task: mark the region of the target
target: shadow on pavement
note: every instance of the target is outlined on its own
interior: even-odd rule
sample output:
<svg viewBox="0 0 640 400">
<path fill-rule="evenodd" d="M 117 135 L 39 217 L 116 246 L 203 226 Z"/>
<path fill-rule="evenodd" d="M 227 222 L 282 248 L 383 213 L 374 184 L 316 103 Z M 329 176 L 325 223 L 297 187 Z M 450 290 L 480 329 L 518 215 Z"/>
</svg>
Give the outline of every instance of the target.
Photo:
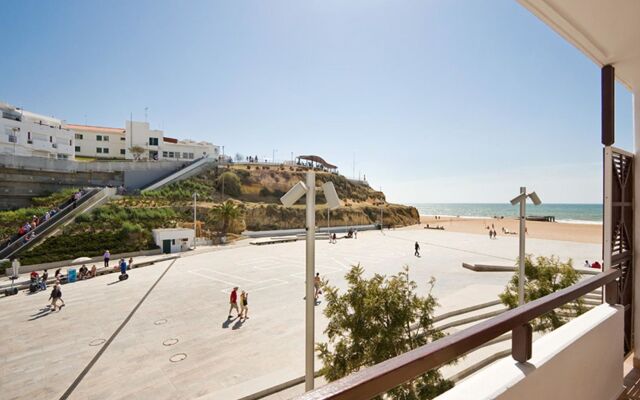
<svg viewBox="0 0 640 400">
<path fill-rule="evenodd" d="M 239 318 L 237 317 L 236 317 L 232 319 L 227 319 L 223 322 L 222 327 L 223 329 L 227 329 L 231 324 L 233 322 L 237 319 Z"/>
<path fill-rule="evenodd" d="M 50 314 L 51 314 L 52 309 L 47 307 L 43 308 L 41 308 L 39 312 L 30 316 L 33 317 L 28 320 L 28 321 L 32 321 L 46 316 Z"/>
</svg>

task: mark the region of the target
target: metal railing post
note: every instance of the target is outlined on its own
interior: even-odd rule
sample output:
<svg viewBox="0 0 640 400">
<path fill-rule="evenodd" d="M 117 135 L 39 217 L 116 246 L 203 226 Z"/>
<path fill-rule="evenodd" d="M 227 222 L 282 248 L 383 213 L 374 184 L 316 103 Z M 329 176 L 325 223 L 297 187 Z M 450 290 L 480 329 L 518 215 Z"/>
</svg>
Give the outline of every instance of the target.
<svg viewBox="0 0 640 400">
<path fill-rule="evenodd" d="M 531 324 L 527 323 L 512 329 L 512 357 L 517 361 L 523 363 L 529 360 L 532 356 L 532 336 L 533 330 Z"/>
</svg>

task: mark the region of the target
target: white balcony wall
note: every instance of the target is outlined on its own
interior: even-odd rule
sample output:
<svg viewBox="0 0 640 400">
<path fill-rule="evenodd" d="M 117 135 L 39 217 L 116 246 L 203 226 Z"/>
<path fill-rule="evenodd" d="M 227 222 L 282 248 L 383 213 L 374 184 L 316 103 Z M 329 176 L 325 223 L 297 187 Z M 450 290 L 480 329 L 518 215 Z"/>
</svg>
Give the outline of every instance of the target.
<svg viewBox="0 0 640 400">
<path fill-rule="evenodd" d="M 623 390 L 623 308 L 619 306 L 610 306 L 604 303 L 556 330 L 543 336 L 533 343 L 533 357 L 526 363 L 518 363 L 509 356 L 481 370 L 459 383 L 452 389 L 435 399 L 440 400 L 528 400 L 551 399 L 617 400 Z"/>
</svg>

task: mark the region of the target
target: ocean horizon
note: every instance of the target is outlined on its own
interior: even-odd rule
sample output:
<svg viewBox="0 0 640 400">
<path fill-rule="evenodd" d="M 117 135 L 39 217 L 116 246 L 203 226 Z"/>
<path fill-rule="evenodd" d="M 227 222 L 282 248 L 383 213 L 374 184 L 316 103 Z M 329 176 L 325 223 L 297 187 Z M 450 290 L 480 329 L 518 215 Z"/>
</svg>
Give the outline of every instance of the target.
<svg viewBox="0 0 640 400">
<path fill-rule="evenodd" d="M 440 216 L 484 218 L 502 217 L 509 218 L 514 218 L 518 216 L 519 212 L 519 205 L 513 206 L 509 203 L 411 203 L 408 205 L 415 206 L 421 216 L 429 216 L 436 215 Z M 555 204 L 551 203 L 538 206 L 527 203 L 527 216 L 554 216 L 557 222 L 584 223 L 602 223 L 603 219 L 603 204 L 579 204 L 559 203 Z"/>
</svg>

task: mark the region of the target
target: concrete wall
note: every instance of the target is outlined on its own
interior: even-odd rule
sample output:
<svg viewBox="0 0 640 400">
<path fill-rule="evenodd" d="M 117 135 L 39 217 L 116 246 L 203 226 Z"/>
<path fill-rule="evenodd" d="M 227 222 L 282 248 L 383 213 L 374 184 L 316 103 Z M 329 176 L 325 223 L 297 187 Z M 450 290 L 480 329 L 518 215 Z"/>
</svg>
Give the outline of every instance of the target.
<svg viewBox="0 0 640 400">
<path fill-rule="evenodd" d="M 533 358 L 526 363 L 518 363 L 510 357 L 499 361 L 479 371 L 436 399 L 441 400 L 479 400 L 484 399 L 513 400 L 564 399 L 597 400 L 616 400 L 623 390 L 623 308 L 619 306 L 613 307 L 606 304 L 597 307 L 560 328 L 542 337 L 533 344 Z"/>
<path fill-rule="evenodd" d="M 122 173 L 116 172 L 111 173 L 95 172 L 82 172 L 68 173 L 45 171 L 37 171 L 22 169 L 12 169 L 0 167 L 0 210 L 12 209 L 29 206 L 33 197 L 43 196 L 66 188 L 111 186 L 117 187 L 124 182 Z"/>
<path fill-rule="evenodd" d="M 180 169 L 184 163 L 180 162 L 97 162 L 85 163 L 65 160 L 31 157 L 24 157 L 0 154 L 0 210 L 11 209 L 28 206 L 32 198 L 45 195 L 66 188 L 75 188 L 85 186 L 111 186 L 116 187 L 123 184 L 129 190 L 138 189 L 158 180 Z"/>
</svg>

